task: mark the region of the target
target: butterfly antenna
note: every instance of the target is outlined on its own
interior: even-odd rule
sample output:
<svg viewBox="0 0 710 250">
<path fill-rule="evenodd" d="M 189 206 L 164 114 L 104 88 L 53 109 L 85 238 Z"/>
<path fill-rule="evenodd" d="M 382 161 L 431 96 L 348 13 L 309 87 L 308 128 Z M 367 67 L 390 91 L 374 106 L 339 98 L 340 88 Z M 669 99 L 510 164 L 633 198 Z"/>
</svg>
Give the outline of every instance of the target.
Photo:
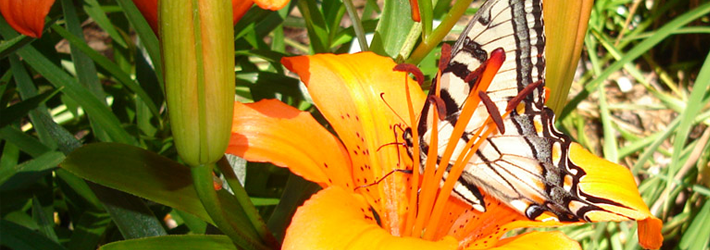
<svg viewBox="0 0 710 250">
<path fill-rule="evenodd" d="M 381 99 L 394 115 L 403 123 L 405 123 L 404 119 L 397 113 L 387 101 L 384 96 L 385 94 L 386 93 L 382 92 L 381 91 L 380 96 Z"/>
<path fill-rule="evenodd" d="M 413 173 L 412 170 L 402 169 L 394 169 L 383 176 L 383 177 L 372 183 L 367 184 L 355 187 L 354 189 L 355 191 L 362 188 L 367 188 L 373 186 L 378 185 L 384 180 L 396 172 L 399 173 L 411 174 Z"/>
</svg>

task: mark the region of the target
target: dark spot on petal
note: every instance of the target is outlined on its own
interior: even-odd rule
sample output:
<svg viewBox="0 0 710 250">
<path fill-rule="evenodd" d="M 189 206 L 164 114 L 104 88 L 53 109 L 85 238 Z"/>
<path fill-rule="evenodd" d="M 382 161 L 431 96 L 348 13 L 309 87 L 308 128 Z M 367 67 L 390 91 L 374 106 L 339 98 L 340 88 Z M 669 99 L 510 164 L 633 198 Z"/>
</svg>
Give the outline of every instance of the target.
<svg viewBox="0 0 710 250">
<path fill-rule="evenodd" d="M 327 163 L 324 163 L 324 167 L 327 168 L 328 168 L 328 167 Z"/>
</svg>

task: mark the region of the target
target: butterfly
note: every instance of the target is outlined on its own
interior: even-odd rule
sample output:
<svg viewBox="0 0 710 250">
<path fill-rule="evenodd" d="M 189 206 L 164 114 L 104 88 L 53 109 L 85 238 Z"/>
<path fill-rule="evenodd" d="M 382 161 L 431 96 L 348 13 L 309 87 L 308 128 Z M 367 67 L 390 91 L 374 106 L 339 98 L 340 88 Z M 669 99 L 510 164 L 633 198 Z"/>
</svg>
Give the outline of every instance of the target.
<svg viewBox="0 0 710 250">
<path fill-rule="evenodd" d="M 436 143 L 437 167 L 447 165 L 446 173 L 441 181 L 443 183 L 456 160 L 466 152 L 466 145 L 470 140 L 480 141 L 480 146 L 467 162 L 463 172 L 455 184 L 452 195 L 482 212 L 486 211 L 483 195 L 491 195 L 532 220 L 556 219 L 560 221 L 591 221 L 590 212 L 618 213 L 606 210 L 604 206 L 625 206 L 614 201 L 584 192 L 579 184 L 586 173 L 577 163 L 576 155 L 570 148 L 573 143 L 570 137 L 554 128 L 554 112 L 545 105 L 545 39 L 542 6 L 542 0 L 489 0 L 482 5 L 451 49 L 449 62 L 442 70 L 440 78 L 433 81 L 429 95 L 436 102 L 425 102 L 417 127 L 420 152 L 420 162 L 426 162 L 433 132 L 439 136 Z M 496 118 L 497 131 L 485 137 L 476 133 L 489 116 Z M 473 93 L 489 72 L 495 72 L 489 87 L 479 93 Z M 410 130 L 405 132 L 405 141 L 411 153 L 414 139 Z M 441 162 L 448 145 L 454 149 L 448 162 Z M 457 125 L 465 127 L 460 137 L 451 138 Z M 474 106 L 465 104 L 475 98 L 481 98 L 480 104 Z M 432 129 L 434 119 L 438 119 L 437 130 Z M 496 65 L 500 67 L 496 72 L 491 65 Z M 434 109 L 442 113 L 435 117 Z M 470 115 L 471 119 L 459 119 Z"/>
</svg>

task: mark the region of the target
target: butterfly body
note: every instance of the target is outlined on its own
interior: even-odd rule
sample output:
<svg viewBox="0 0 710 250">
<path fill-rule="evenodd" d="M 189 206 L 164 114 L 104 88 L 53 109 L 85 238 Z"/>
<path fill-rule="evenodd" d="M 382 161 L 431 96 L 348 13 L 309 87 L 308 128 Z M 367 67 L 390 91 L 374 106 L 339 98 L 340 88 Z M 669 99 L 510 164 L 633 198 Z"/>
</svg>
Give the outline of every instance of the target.
<svg viewBox="0 0 710 250">
<path fill-rule="evenodd" d="M 451 50 L 451 60 L 441 73 L 440 79 L 433 82 L 429 95 L 438 95 L 445 107 L 443 120 L 434 115 L 434 104 L 428 102 L 424 105 L 418 126 L 421 165 L 426 162 L 432 141 L 432 133 L 437 133 L 437 168 L 446 165 L 447 169 L 440 183 L 445 181 L 453 165 L 467 150 L 467 145 L 471 140 L 482 141 L 476 152 L 466 163 L 464 170 L 454 186 L 453 195 L 480 211 L 486 211 L 483 201 L 483 193 L 494 197 L 531 219 L 541 219 L 540 215 L 562 221 L 590 220 L 587 216 L 587 212 L 604 210 L 597 204 L 619 204 L 614 202 L 591 196 L 583 192 L 577 185 L 586 172 L 574 163 L 574 155 L 570 153 L 571 139 L 554 128 L 554 112 L 545 106 L 544 76 L 545 72 L 545 41 L 541 0 L 493 0 L 485 3 L 478 11 Z M 502 57 L 503 61 L 485 92 L 496 109 L 502 114 L 509 112 L 498 126 L 504 126 L 493 134 L 482 136 L 476 133 L 490 115 L 489 107 L 483 103 L 473 106 L 465 104 L 473 98 L 482 76 L 481 71 L 489 70 L 487 63 Z M 451 137 L 457 126 L 466 126 L 460 137 Z M 448 162 L 442 162 L 445 152 L 454 149 Z M 474 113 L 469 120 L 459 119 L 464 112 Z M 508 109 L 510 101 L 518 97 L 519 103 Z M 491 54 L 496 50 L 504 52 L 504 56 Z M 430 129 L 437 118 L 437 130 Z"/>
</svg>

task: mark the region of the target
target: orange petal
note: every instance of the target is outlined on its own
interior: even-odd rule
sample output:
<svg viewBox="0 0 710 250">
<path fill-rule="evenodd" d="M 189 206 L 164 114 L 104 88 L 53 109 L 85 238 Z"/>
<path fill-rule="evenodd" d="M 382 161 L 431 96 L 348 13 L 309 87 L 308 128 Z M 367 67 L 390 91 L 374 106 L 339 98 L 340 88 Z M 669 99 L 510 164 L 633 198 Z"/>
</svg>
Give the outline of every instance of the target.
<svg viewBox="0 0 710 250">
<path fill-rule="evenodd" d="M 581 249 L 579 243 L 571 239 L 561 232 L 557 231 L 550 232 L 532 232 L 505 239 L 498 242 L 497 247 L 491 249 L 502 250 L 521 250 L 544 249 L 561 249 L 568 250 Z M 472 250 L 476 248 L 468 248 Z"/>
<path fill-rule="evenodd" d="M 0 0 L 0 11 L 5 19 L 12 28 L 24 35 L 37 38 L 41 37 L 45 22 L 45 18 L 54 2 L 54 0 Z"/>
<path fill-rule="evenodd" d="M 157 14 L 158 0 L 133 0 L 134 3 L 151 27 L 156 34 L 158 30 L 158 23 Z M 236 24 L 251 7 L 255 3 L 251 0 L 232 0 L 233 12 L 233 24 Z M 280 0 L 276 1 L 261 1 L 264 2 L 277 2 L 272 4 L 266 4 L 263 6 L 257 2 L 257 4 L 264 9 L 277 10 L 283 7 L 288 1 L 286 0 Z"/>
<path fill-rule="evenodd" d="M 449 234 L 458 239 L 464 247 L 483 248 L 487 248 L 495 246 L 500 238 L 509 231 L 520 228 L 543 227 L 549 227 L 574 224 L 582 224 L 580 223 L 560 222 L 555 220 L 539 221 L 532 221 L 512 208 L 488 195 L 484 194 L 484 202 L 486 205 L 486 212 L 479 212 L 474 209 L 470 208 L 460 215 L 451 227 Z M 456 207 L 459 201 L 452 197 L 450 203 L 447 207 Z"/>
<path fill-rule="evenodd" d="M 232 134 L 227 153 L 236 155 L 250 161 L 265 162 L 271 162 L 276 165 L 289 168 L 294 173 L 310 181 L 318 183 L 322 186 L 339 185 L 345 188 L 352 188 L 353 184 L 350 175 L 350 163 L 346 151 L 337 139 L 317 122 L 313 118 L 309 113 L 298 110 L 276 100 L 263 100 L 256 103 L 246 104 L 235 102 Z"/>
<path fill-rule="evenodd" d="M 654 217 L 650 217 L 640 221 L 638 221 L 638 228 L 639 242 L 642 247 L 646 249 L 659 249 L 662 245 L 663 241 L 663 237 L 661 233 L 662 225 L 662 221 L 659 219 Z"/>
<path fill-rule="evenodd" d="M 395 64 L 391 58 L 383 57 L 370 52 L 339 55 L 324 54 L 286 58 L 282 59 L 282 65 L 299 75 L 308 88 L 313 101 L 344 143 L 353 162 L 353 174 L 357 185 L 371 185 L 384 175 L 396 169 L 411 169 L 411 158 L 405 154 L 406 149 L 394 144 L 403 142 L 402 135 L 403 129 L 409 126 L 409 119 L 405 83 L 407 79 L 416 113 L 422 107 L 425 96 L 418 85 L 403 73 L 393 71 Z M 401 225 L 397 219 L 407 210 L 407 201 L 402 196 L 407 194 L 408 184 L 404 180 L 406 174 L 396 173 L 373 188 L 364 188 L 374 207 L 381 216 L 383 226 L 387 229 Z M 380 204 L 384 200 L 393 204 Z"/>
<path fill-rule="evenodd" d="M 251 8 L 253 4 L 253 0 L 232 0 L 233 12 L 233 24 L 236 24 L 247 11 Z"/>
<path fill-rule="evenodd" d="M 255 0 L 255 2 L 260 8 L 273 11 L 278 10 L 284 7 L 288 2 L 288 0 Z"/>
<path fill-rule="evenodd" d="M 297 210 L 286 233 L 282 249 L 394 249 L 457 249 L 458 243 L 451 237 L 447 237 L 439 241 L 426 241 L 421 239 L 408 237 L 395 237 L 379 226 L 374 218 L 369 205 L 361 195 L 355 194 L 336 186 L 332 186 L 321 191 L 316 194 Z"/>
</svg>

